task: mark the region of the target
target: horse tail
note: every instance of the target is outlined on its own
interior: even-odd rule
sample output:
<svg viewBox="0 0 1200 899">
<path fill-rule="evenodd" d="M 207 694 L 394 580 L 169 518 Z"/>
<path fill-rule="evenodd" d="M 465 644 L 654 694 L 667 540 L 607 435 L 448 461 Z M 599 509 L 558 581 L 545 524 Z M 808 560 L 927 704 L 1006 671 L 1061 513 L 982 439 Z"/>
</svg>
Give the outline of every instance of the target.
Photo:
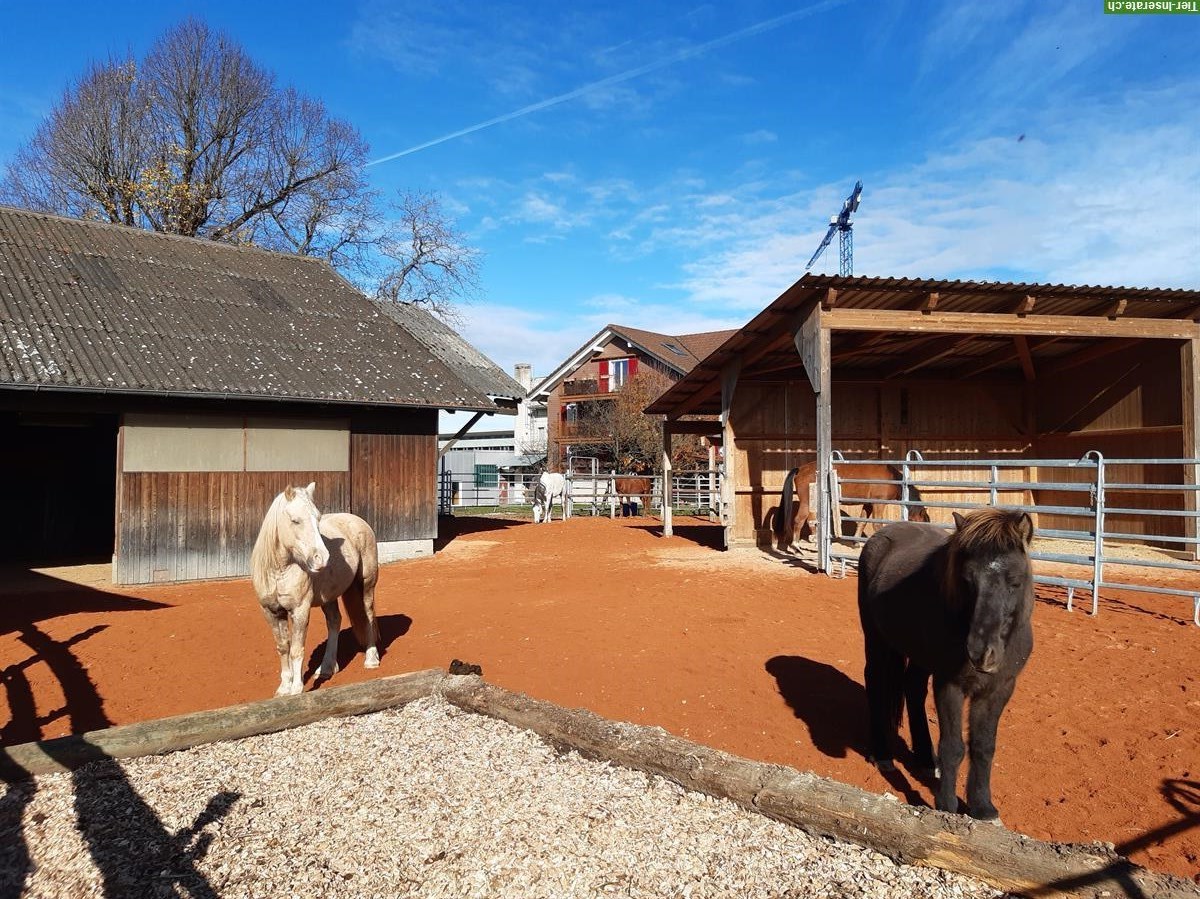
<svg viewBox="0 0 1200 899">
<path fill-rule="evenodd" d="M 909 485 L 908 489 L 909 493 L 908 499 L 917 504 L 909 507 L 908 520 L 929 523 L 930 520 L 928 512 L 922 503 L 924 502 L 920 492 L 916 486 Z"/>
<path fill-rule="evenodd" d="M 373 531 L 363 522 L 365 529 L 364 533 L 356 535 L 347 534 L 347 539 L 354 543 L 359 552 L 358 567 L 351 582 L 342 595 L 342 606 L 350 622 L 352 630 L 360 646 L 365 650 L 375 645 L 378 638 L 374 617 L 374 589 L 378 579 L 378 545 Z"/>
<path fill-rule="evenodd" d="M 776 544 L 779 549 L 785 549 L 793 543 L 794 533 L 794 482 L 799 469 L 794 466 L 786 475 L 781 492 L 779 504 L 773 522 L 773 532 L 776 538 Z"/>
</svg>

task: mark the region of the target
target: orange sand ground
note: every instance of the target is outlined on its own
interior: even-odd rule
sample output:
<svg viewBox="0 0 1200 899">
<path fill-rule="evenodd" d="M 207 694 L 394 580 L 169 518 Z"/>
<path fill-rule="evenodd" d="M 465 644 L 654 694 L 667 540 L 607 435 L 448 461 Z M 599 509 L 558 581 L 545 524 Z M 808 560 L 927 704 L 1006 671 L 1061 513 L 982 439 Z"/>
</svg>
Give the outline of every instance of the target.
<svg viewBox="0 0 1200 899">
<path fill-rule="evenodd" d="M 447 665 L 455 657 L 481 665 L 488 681 L 565 706 L 588 708 L 609 718 L 650 725 L 738 755 L 793 766 L 928 805 L 929 790 L 902 773 L 887 780 L 863 759 L 865 704 L 853 576 L 842 581 L 808 573 L 791 559 L 758 551 L 719 552 L 715 526 L 684 518 L 674 538 L 662 539 L 657 519 L 574 519 L 542 525 L 491 518 L 444 519 L 436 557 L 384 566 L 377 595 L 384 650 L 379 676 Z M 1041 839 L 1111 842 L 1146 867 L 1193 877 L 1200 869 L 1200 629 L 1190 624 L 1190 603 L 1175 597 L 1128 596 L 1104 600 L 1098 617 L 1064 611 L 1061 591 L 1042 591 L 1034 617 L 1037 646 L 1001 725 L 994 778 L 995 800 L 1008 826 Z M 0 650 L 5 702 L 0 741 L 4 745 L 271 697 L 278 681 L 278 658 L 248 580 L 118 589 L 106 584 L 107 567 L 14 576 L 0 594 Z M 348 632 L 335 685 L 373 678 Z M 314 669 L 325 626 L 317 614 L 307 635 Z"/>
</svg>

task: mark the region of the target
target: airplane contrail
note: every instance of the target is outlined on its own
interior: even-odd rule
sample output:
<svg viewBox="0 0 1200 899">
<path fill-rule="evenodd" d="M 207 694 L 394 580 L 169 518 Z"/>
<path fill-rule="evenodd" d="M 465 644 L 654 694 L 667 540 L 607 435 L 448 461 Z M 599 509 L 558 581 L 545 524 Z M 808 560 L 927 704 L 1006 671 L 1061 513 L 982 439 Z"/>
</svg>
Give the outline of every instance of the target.
<svg viewBox="0 0 1200 899">
<path fill-rule="evenodd" d="M 648 73 L 694 57 L 721 46 L 774 29 L 793 21 L 810 16 L 849 2 L 849 0 L 826 0 L 811 6 L 789 12 L 730 33 L 647 64 L 619 73 L 559 95 L 538 102 L 368 162 L 368 167 L 394 160 L 449 141 L 577 98 L 597 90 L 627 81 Z"/>
</svg>

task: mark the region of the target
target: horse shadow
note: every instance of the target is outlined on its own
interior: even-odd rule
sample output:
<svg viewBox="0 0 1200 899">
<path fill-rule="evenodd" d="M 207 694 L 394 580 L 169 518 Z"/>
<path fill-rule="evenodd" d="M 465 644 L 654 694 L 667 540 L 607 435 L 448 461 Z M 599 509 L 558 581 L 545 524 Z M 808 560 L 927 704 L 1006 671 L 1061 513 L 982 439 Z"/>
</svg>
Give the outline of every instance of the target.
<svg viewBox="0 0 1200 899">
<path fill-rule="evenodd" d="M 768 660 L 764 669 L 776 679 L 778 692 L 797 718 L 805 722 L 814 746 L 827 757 L 842 759 L 853 753 L 868 759 L 868 709 L 865 687 L 832 666 L 800 656 L 779 655 Z M 880 772 L 891 787 L 899 792 L 910 805 L 928 807 L 929 803 L 898 767 L 890 772 Z M 937 781 L 918 765 L 906 744 L 895 759 L 917 783 L 933 791 Z"/>
<path fill-rule="evenodd" d="M 377 647 L 382 657 L 393 642 L 408 633 L 412 624 L 412 618 L 403 614 L 376 616 L 379 643 Z M 352 663 L 355 657 L 363 653 L 363 648 L 359 645 L 351 627 L 346 627 L 339 632 L 337 662 L 339 669 L 344 670 Z M 304 679 L 306 683 L 315 675 L 321 661 L 327 640 L 316 647 L 310 655 L 305 668 Z"/>
</svg>

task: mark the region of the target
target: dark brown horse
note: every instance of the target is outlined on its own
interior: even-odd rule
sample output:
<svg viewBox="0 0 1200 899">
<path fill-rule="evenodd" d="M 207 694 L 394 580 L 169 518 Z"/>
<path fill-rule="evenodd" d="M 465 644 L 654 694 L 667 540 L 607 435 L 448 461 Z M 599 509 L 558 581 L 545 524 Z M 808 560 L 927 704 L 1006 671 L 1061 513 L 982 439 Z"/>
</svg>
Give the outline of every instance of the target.
<svg viewBox="0 0 1200 899">
<path fill-rule="evenodd" d="M 787 551 L 797 540 L 811 539 L 815 534 L 816 514 L 810 502 L 810 488 L 817 476 L 817 463 L 814 461 L 793 469 L 786 476 L 772 526 L 778 549 Z M 848 484 L 840 499 L 842 505 L 861 505 L 864 518 L 874 518 L 875 502 L 887 500 L 903 500 L 902 472 L 892 466 L 881 463 L 856 464 L 850 469 L 855 479 L 890 482 L 882 483 Z M 909 521 L 928 522 L 929 518 L 924 506 L 909 506 Z M 908 490 L 912 500 L 920 503 L 921 495 L 915 487 L 909 486 Z M 866 522 L 858 522 L 855 535 L 860 538 L 865 532 Z"/>
<path fill-rule="evenodd" d="M 886 525 L 868 540 L 859 557 L 858 601 L 866 655 L 865 681 L 869 710 L 869 754 L 882 771 L 894 770 L 893 751 L 903 705 L 907 705 L 913 754 L 918 768 L 941 772 L 936 799 L 937 809 L 957 812 L 956 778 L 964 755 L 962 720 L 964 702 L 969 699 L 969 768 L 966 793 L 969 815 L 982 819 L 999 819 L 991 797 L 990 782 L 998 722 L 1032 650 L 1033 575 L 1028 550 L 1035 529 L 1029 514 L 987 508 L 954 516 L 956 530 L 949 534 L 934 526 L 903 521 Z M 939 729 L 936 769 L 924 702 L 932 676 Z"/>
</svg>

